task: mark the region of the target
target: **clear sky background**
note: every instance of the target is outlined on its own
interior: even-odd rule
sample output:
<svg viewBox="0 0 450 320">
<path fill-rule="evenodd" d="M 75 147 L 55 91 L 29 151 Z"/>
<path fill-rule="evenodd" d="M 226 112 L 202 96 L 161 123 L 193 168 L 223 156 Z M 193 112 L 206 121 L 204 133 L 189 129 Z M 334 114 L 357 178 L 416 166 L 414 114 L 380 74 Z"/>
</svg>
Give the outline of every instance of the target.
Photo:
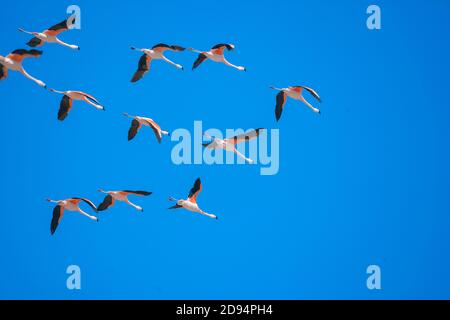
<svg viewBox="0 0 450 320">
<path fill-rule="evenodd" d="M 148 1 L 76 1 L 82 11 L 82 29 L 63 33 L 62 40 L 81 45 L 81 52 L 50 44 L 43 47 L 43 57 L 25 61 L 26 70 L 58 90 L 83 90 L 96 96 L 107 108 L 106 113 L 76 102 L 70 115 L 62 124 L 56 118 L 61 97 L 44 90 L 14 71 L 0 85 L 1 106 L 0 143 L 0 298 L 113 299 L 333 299 L 450 298 L 449 137 L 450 2 L 444 0 L 422 1 L 374 1 L 382 8 L 382 31 L 369 31 L 366 26 L 366 9 L 373 1 Z M 131 143 L 126 139 L 130 121 L 121 115 L 122 111 L 154 118 L 166 129 L 193 128 L 193 120 L 202 120 L 204 128 L 245 128 L 260 127 L 280 129 L 280 172 L 274 176 L 260 176 L 258 166 L 174 166 L 169 155 L 175 143 L 166 138 L 159 146 L 149 130 L 142 131 Z M 39 31 L 63 20 L 71 1 L 10 1 L 3 4 L 0 13 L 1 55 L 23 47 L 30 37 L 17 31 L 18 27 Z M 128 46 L 150 47 L 159 42 L 206 49 L 217 43 L 234 43 L 237 49 L 226 54 L 231 62 L 248 67 L 246 73 L 207 61 L 193 73 L 190 68 L 197 55 L 187 52 L 166 55 L 186 67 L 184 72 L 157 60 L 149 74 L 135 85 L 129 82 L 140 56 Z M 142 215 L 122 202 L 101 215 L 97 224 L 75 213 L 67 213 L 53 238 L 49 229 L 53 206 L 43 200 L 48 197 L 59 199 L 82 195 L 98 203 L 103 199 L 96 189 L 142 189 L 155 192 L 151 197 L 132 199 L 146 209 Z M 275 92 L 268 85 L 285 86 L 300 84 L 314 87 L 323 99 L 321 117 L 294 100 L 289 100 L 279 124 L 274 119 Z M 202 178 L 203 190 L 198 201 L 203 208 L 221 217 L 217 221 L 184 211 L 169 211 L 167 196 L 185 197 L 197 176 Z M 371 291 L 366 288 L 366 268 L 374 263 L 382 268 L 382 291 Z M 66 287 L 66 267 L 72 264 L 80 265 L 82 291 L 69 291 Z"/>
</svg>

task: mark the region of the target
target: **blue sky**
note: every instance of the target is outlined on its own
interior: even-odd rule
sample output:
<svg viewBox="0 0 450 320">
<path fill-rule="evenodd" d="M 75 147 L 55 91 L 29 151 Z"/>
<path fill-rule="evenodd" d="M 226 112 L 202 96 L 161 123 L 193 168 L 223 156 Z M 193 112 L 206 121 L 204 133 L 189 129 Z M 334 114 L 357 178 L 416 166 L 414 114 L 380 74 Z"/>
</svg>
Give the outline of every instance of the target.
<svg viewBox="0 0 450 320">
<path fill-rule="evenodd" d="M 13 71 L 0 85 L 1 104 L 0 213 L 0 299 L 337 299 L 450 298 L 449 217 L 449 96 L 450 46 L 446 38 L 450 28 L 450 4 L 446 1 L 375 1 L 382 9 L 382 30 L 373 32 L 366 28 L 366 8 L 372 1 L 341 1 L 214 1 L 189 3 L 185 1 L 145 2 L 77 1 L 82 13 L 82 29 L 65 33 L 61 38 L 82 48 L 79 52 L 51 44 L 43 47 L 44 56 L 24 62 L 28 71 L 58 90 L 83 90 L 96 96 L 108 110 L 104 113 L 77 102 L 67 120 L 61 123 L 55 119 L 61 97 L 47 92 Z M 126 140 L 129 122 L 121 112 L 152 117 L 166 129 L 193 128 L 194 119 L 203 121 L 203 128 L 278 128 L 280 132 L 280 172 L 274 176 L 260 176 L 258 166 L 172 165 L 170 154 L 175 143 L 167 139 L 159 146 L 150 131 L 143 131 L 131 143 Z M 19 27 L 40 31 L 66 18 L 67 1 L 23 1 L 5 3 L 0 13 L 2 56 L 25 45 L 29 37 L 16 31 Z M 156 60 L 149 75 L 135 85 L 129 82 L 140 56 L 128 46 L 148 47 L 161 42 L 206 50 L 216 43 L 235 43 L 236 49 L 226 55 L 231 62 L 248 67 L 246 74 L 208 61 L 192 73 L 189 68 L 197 56 L 188 52 L 167 55 L 185 66 L 185 72 Z M 54 237 L 50 237 L 49 226 L 53 207 L 43 199 L 85 196 L 97 203 L 103 199 L 96 189 L 142 189 L 155 192 L 151 197 L 133 199 L 146 209 L 142 215 L 122 203 L 100 215 L 101 223 L 95 223 L 75 213 L 67 213 Z M 285 86 L 301 84 L 315 88 L 323 99 L 319 117 L 298 102 L 289 100 L 279 124 L 274 119 L 275 94 L 268 85 Z M 168 211 L 168 196 L 184 197 L 196 178 L 201 176 L 204 188 L 198 200 L 201 206 L 221 217 L 217 222 L 185 211 Z M 366 288 L 366 267 L 375 263 L 382 269 L 382 291 L 371 291 Z M 66 288 L 66 267 L 72 264 L 81 266 L 82 290 L 73 292 Z"/>
</svg>

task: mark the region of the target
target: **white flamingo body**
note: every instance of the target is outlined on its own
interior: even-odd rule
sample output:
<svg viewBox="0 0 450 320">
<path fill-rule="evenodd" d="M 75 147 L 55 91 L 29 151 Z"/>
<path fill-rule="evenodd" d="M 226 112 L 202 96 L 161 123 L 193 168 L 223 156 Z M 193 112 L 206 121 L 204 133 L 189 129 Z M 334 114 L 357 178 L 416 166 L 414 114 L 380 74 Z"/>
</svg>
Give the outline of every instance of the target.
<svg viewBox="0 0 450 320">
<path fill-rule="evenodd" d="M 51 223 L 51 234 L 53 235 L 57 228 L 63 216 L 65 211 L 78 212 L 81 214 L 94 221 L 99 221 L 97 217 L 90 215 L 82 210 L 79 206 L 80 203 L 83 202 L 87 204 L 97 213 L 97 208 L 90 200 L 83 198 L 70 198 L 72 199 L 59 200 L 55 200 L 47 199 L 48 203 L 49 202 L 57 204 L 53 211 L 53 217 Z"/>
<path fill-rule="evenodd" d="M 169 197 L 169 201 L 177 202 L 175 206 L 168 208 L 171 209 L 176 209 L 183 208 L 191 212 L 198 213 L 207 217 L 214 219 L 218 219 L 217 215 L 211 214 L 206 212 L 201 209 L 200 208 L 197 203 L 197 198 L 202 189 L 202 185 L 199 177 L 195 182 L 195 183 L 192 189 L 190 190 L 189 195 L 187 200 L 182 199 L 180 200 L 174 199 L 176 198 Z"/>
<path fill-rule="evenodd" d="M 67 19 L 61 22 L 42 32 L 33 32 L 27 31 L 23 29 L 18 30 L 22 32 L 34 36 L 27 44 L 32 47 L 36 47 L 44 45 L 46 43 L 55 43 L 67 47 L 71 49 L 80 50 L 79 46 L 66 43 L 59 39 L 58 36 L 63 32 L 69 30 L 74 24 L 76 17 L 72 16 Z"/>
<path fill-rule="evenodd" d="M 22 73 L 25 77 L 34 82 L 40 86 L 45 88 L 46 84 L 42 81 L 34 77 L 27 73 L 22 64 L 24 59 L 32 57 L 38 58 L 42 55 L 42 51 L 34 50 L 17 49 L 11 53 L 6 57 L 0 56 L 0 80 L 6 79 L 8 75 L 8 70 L 10 70 Z"/>
<path fill-rule="evenodd" d="M 163 60 L 164 58 L 163 52 L 151 49 L 140 49 L 140 51 L 144 53 L 151 58 L 155 60 Z M 135 48 L 134 50 L 136 50 Z M 138 48 L 137 50 L 139 50 Z M 181 66 L 180 67 L 181 69 Z"/>
<path fill-rule="evenodd" d="M 60 108 L 58 114 L 58 120 L 63 121 L 68 115 L 72 108 L 73 102 L 74 100 L 79 101 L 85 102 L 92 106 L 98 110 L 105 110 L 105 107 L 101 105 L 97 99 L 91 95 L 80 91 L 60 91 L 53 89 L 49 89 L 49 91 L 63 95 L 63 97 L 60 104 Z"/>
<path fill-rule="evenodd" d="M 287 88 L 282 88 L 270 87 L 270 88 L 279 92 L 276 98 L 276 104 L 275 113 L 277 122 L 281 117 L 281 115 L 287 100 L 287 97 L 300 101 L 309 107 L 314 113 L 321 114 L 320 110 L 312 105 L 303 97 L 303 93 L 305 90 L 311 94 L 315 99 L 321 102 L 321 99 L 317 92 L 310 88 L 305 86 L 292 86 Z"/>
<path fill-rule="evenodd" d="M 207 59 L 209 59 L 215 62 L 225 62 L 226 59 L 225 58 L 223 54 L 222 55 L 214 53 L 210 51 L 206 52 L 203 53 L 209 58 Z"/>
<path fill-rule="evenodd" d="M 151 128 L 153 130 L 156 137 L 159 143 L 161 143 L 162 139 L 162 137 L 166 135 L 170 135 L 171 134 L 167 131 L 161 129 L 161 128 L 153 119 L 145 117 L 137 116 L 131 116 L 127 113 L 124 113 L 124 116 L 133 119 L 131 126 L 128 132 L 128 139 L 129 141 L 133 139 L 141 128 L 142 126 L 146 126 Z"/>
<path fill-rule="evenodd" d="M 249 141 L 253 139 L 257 138 L 264 129 L 262 128 L 258 129 L 249 131 L 249 132 L 229 138 L 225 139 L 220 139 L 211 137 L 207 134 L 203 134 L 207 137 L 214 140 L 212 142 L 207 144 L 203 144 L 204 147 L 210 149 L 222 149 L 228 152 L 232 152 L 252 165 L 255 161 L 246 157 L 236 149 L 236 145 L 240 143 Z"/>
<path fill-rule="evenodd" d="M 206 216 L 213 219 L 218 219 L 216 215 L 207 213 L 200 209 L 197 203 L 194 203 L 188 200 L 178 200 L 177 203 L 177 205 L 182 207 L 187 210 L 191 212 L 198 213 L 202 215 Z"/>
<path fill-rule="evenodd" d="M 128 196 L 130 195 L 143 196 L 147 196 L 152 194 L 151 192 L 143 191 L 131 191 L 127 190 L 121 191 L 105 191 L 101 189 L 98 191 L 107 195 L 104 199 L 102 203 L 98 207 L 98 211 L 103 211 L 111 207 L 115 204 L 115 201 L 120 201 L 124 202 L 133 207 L 137 210 L 143 212 L 143 208 L 129 201 Z"/>
<path fill-rule="evenodd" d="M 225 58 L 224 53 L 224 49 L 229 51 L 234 50 L 235 46 L 232 44 L 219 44 L 216 45 L 208 51 L 201 51 L 191 48 L 187 49 L 191 51 L 199 54 L 198 58 L 194 63 L 192 69 L 196 68 L 204 61 L 208 59 L 215 62 L 223 63 L 226 65 L 236 69 L 240 71 L 246 71 L 246 68 L 242 66 L 238 66 L 231 63 Z"/>
<path fill-rule="evenodd" d="M 74 100 L 86 102 L 94 107 L 99 110 L 104 110 L 105 108 L 101 105 L 90 100 L 88 95 L 85 93 L 78 91 L 66 91 L 62 93 L 66 95 L 70 98 Z"/>
<path fill-rule="evenodd" d="M 136 82 L 143 78 L 145 74 L 149 72 L 151 64 L 153 60 L 162 60 L 174 66 L 178 69 L 183 70 L 183 66 L 172 61 L 167 58 L 164 54 L 167 50 L 168 51 L 178 52 L 186 50 L 183 47 L 175 45 L 168 45 L 161 43 L 152 47 L 151 49 L 147 48 L 140 49 L 140 48 L 131 47 L 132 50 L 138 51 L 143 53 L 143 55 L 139 61 L 138 65 L 138 69 L 133 76 L 130 82 Z"/>
<path fill-rule="evenodd" d="M 207 146 L 207 148 L 214 149 L 222 149 L 228 152 L 232 152 L 234 153 L 241 158 L 250 163 L 254 163 L 255 162 L 251 159 L 246 157 L 241 153 L 237 150 L 234 144 L 221 139 L 216 138 L 212 138 L 214 139 L 213 143 L 209 146 Z"/>
<path fill-rule="evenodd" d="M 0 63 L 1 63 L 10 70 L 15 71 L 20 71 L 22 67 L 22 61 L 18 62 L 19 61 L 14 61 L 11 59 L 7 57 L 0 57 Z"/>
</svg>

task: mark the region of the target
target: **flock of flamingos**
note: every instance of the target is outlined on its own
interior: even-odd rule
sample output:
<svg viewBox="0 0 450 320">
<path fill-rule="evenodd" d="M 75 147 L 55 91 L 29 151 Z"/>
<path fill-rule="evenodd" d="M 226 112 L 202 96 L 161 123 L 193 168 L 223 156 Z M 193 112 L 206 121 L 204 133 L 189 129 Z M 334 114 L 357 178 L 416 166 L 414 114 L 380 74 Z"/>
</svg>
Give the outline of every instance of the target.
<svg viewBox="0 0 450 320">
<path fill-rule="evenodd" d="M 148 73 L 153 60 L 162 60 L 180 69 L 184 67 L 170 60 L 163 54 L 167 51 L 178 52 L 188 50 L 198 54 L 197 58 L 194 63 L 192 69 L 196 68 L 206 60 L 222 63 L 240 71 L 246 71 L 245 67 L 234 65 L 227 60 L 224 55 L 225 50 L 231 51 L 236 47 L 232 44 L 217 44 L 208 51 L 201 51 L 191 48 L 186 49 L 176 45 L 168 45 L 160 43 L 149 49 L 141 49 L 133 47 L 131 49 L 142 53 L 137 69 L 130 82 L 139 81 Z M 63 216 L 65 210 L 79 212 L 94 221 L 98 221 L 97 217 L 84 212 L 79 205 L 84 202 L 91 207 L 95 213 L 112 208 L 116 201 L 122 201 L 142 212 L 143 208 L 133 203 L 127 198 L 131 195 L 138 196 L 149 196 L 152 192 L 127 190 L 119 191 L 111 191 L 97 190 L 106 195 L 102 203 L 97 206 L 91 201 L 85 198 L 73 198 L 62 200 L 47 200 L 56 204 L 54 209 L 50 229 L 53 236 Z M 23 67 L 24 59 L 32 57 L 37 58 L 41 56 L 43 52 L 35 49 L 28 50 L 24 49 L 17 49 L 5 57 L 0 56 L 0 80 L 6 79 L 10 70 L 20 72 L 27 78 L 42 87 L 47 88 L 45 83 L 27 73 Z M 26 44 L 33 48 L 42 46 L 46 43 L 55 43 L 72 49 L 79 50 L 78 46 L 65 43 L 57 37 L 72 27 L 75 21 L 75 15 L 42 32 L 30 32 L 22 29 L 18 30 L 34 37 Z M 312 106 L 302 95 L 305 90 L 311 94 L 314 98 L 321 102 L 319 95 L 311 88 L 304 86 L 292 86 L 285 88 L 270 87 L 277 91 L 275 112 L 276 120 L 280 119 L 287 97 L 303 102 L 316 113 L 320 114 L 320 110 Z M 49 89 L 50 92 L 61 94 L 62 98 L 58 114 L 58 120 L 63 121 L 71 111 L 74 100 L 86 102 L 98 110 L 106 110 L 94 96 L 80 91 L 60 91 L 53 89 Z M 254 162 L 238 152 L 235 146 L 240 143 L 255 139 L 259 136 L 260 132 L 265 129 L 260 128 L 240 135 L 222 140 L 209 137 L 213 141 L 202 146 L 212 149 L 221 149 L 235 153 L 249 162 Z M 182 208 L 214 219 L 218 216 L 202 211 L 197 203 L 197 198 L 202 189 L 201 179 L 197 179 L 192 187 L 186 200 L 178 200 L 171 197 L 168 199 L 176 204 L 168 209 Z M 132 140 L 143 126 L 149 126 L 153 131 L 159 143 L 164 135 L 169 135 L 168 131 L 162 130 L 158 124 L 150 118 L 138 116 L 131 116 L 125 113 L 124 115 L 132 119 L 131 126 L 128 133 L 128 140 Z"/>
</svg>

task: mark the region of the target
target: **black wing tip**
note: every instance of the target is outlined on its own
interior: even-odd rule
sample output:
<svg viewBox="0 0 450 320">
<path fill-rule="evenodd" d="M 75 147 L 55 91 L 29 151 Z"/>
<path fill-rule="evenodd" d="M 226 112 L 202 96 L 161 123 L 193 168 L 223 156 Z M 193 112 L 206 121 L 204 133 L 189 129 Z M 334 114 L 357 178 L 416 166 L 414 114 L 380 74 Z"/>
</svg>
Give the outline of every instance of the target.
<svg viewBox="0 0 450 320">
<path fill-rule="evenodd" d="M 277 123 L 279 121 L 281 117 L 281 112 L 280 114 L 276 113 L 275 115 Z"/>
<path fill-rule="evenodd" d="M 103 203 L 99 205 L 98 210 L 97 212 L 101 212 L 106 210 L 108 207 L 108 206 L 103 205 Z"/>
<path fill-rule="evenodd" d="M 43 51 L 41 50 L 31 49 L 30 51 L 29 49 L 29 53 L 33 55 L 39 55 L 39 56 L 43 54 Z"/>
<path fill-rule="evenodd" d="M 153 194 L 153 192 L 146 191 L 140 190 L 123 190 L 123 192 L 135 194 L 137 195 L 148 196 Z"/>
</svg>

